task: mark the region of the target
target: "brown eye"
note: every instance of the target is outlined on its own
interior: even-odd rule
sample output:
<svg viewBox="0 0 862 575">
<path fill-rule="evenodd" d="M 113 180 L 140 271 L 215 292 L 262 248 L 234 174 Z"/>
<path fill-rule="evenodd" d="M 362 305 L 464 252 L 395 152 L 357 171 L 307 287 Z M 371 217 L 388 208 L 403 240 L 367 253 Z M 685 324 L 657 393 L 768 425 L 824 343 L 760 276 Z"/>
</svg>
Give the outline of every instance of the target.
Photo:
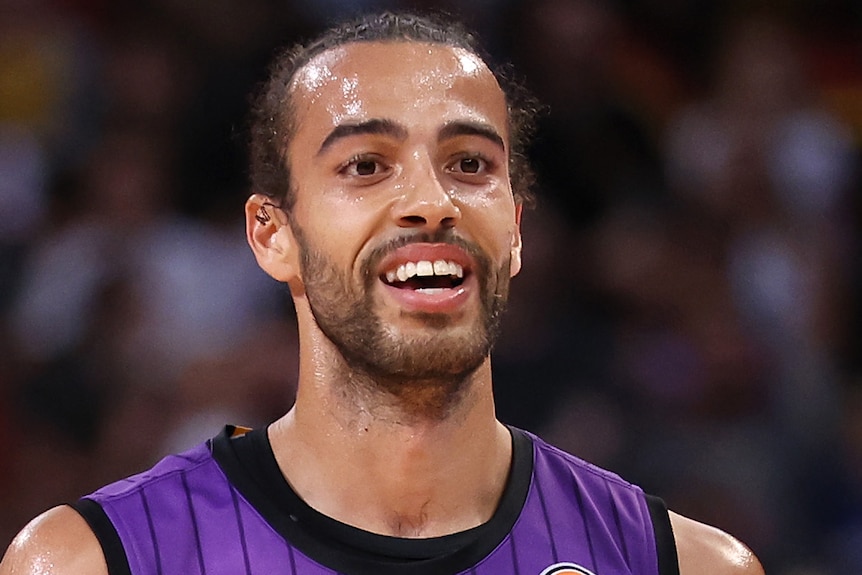
<svg viewBox="0 0 862 575">
<path fill-rule="evenodd" d="M 494 164 L 483 156 L 476 154 L 465 154 L 455 158 L 449 163 L 447 170 L 455 176 L 470 177 L 471 181 L 476 178 L 487 174 L 493 169 Z"/>
<path fill-rule="evenodd" d="M 355 171 L 357 175 L 362 176 L 367 176 L 374 175 L 377 170 L 377 162 L 370 160 L 362 160 L 355 163 Z"/>
<path fill-rule="evenodd" d="M 381 159 L 375 156 L 367 155 L 353 157 L 345 163 L 339 170 L 341 174 L 345 176 L 366 179 L 372 177 L 385 175 L 389 168 Z"/>
<path fill-rule="evenodd" d="M 348 180 L 353 186 L 359 186 L 374 185 L 388 177 L 392 172 L 392 166 L 386 161 L 385 157 L 375 154 L 369 154 L 363 153 L 352 157 L 339 167 L 338 172 L 340 176 Z"/>
<path fill-rule="evenodd" d="M 459 168 L 461 172 L 468 174 L 474 174 L 478 173 L 481 169 L 481 161 L 477 158 L 464 158 L 459 161 Z"/>
</svg>

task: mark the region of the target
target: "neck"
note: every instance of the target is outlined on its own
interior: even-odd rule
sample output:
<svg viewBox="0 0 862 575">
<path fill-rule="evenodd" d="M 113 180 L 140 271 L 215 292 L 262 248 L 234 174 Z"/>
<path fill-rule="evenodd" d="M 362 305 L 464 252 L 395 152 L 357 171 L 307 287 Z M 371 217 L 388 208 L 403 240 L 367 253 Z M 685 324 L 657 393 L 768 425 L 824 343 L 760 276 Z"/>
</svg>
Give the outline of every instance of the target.
<svg viewBox="0 0 862 575">
<path fill-rule="evenodd" d="M 510 432 L 495 419 L 489 359 L 460 384 L 453 395 L 450 382 L 401 382 L 401 393 L 392 394 L 383 386 L 375 388 L 354 373 L 320 368 L 333 365 L 331 358 L 300 370 L 300 385 L 294 409 L 270 427 L 270 439 L 280 467 L 293 488 L 310 506 L 337 520 L 373 532 L 394 536 L 427 537 L 456 532 L 480 525 L 492 516 L 506 483 L 511 459 Z"/>
<path fill-rule="evenodd" d="M 482 394 L 477 392 L 488 378 L 482 369 L 462 375 L 431 379 L 409 379 L 401 377 L 375 377 L 363 371 L 345 368 L 339 371 L 338 382 L 332 386 L 328 386 L 330 403 L 339 403 L 330 410 L 333 416 L 342 417 L 341 424 L 346 427 L 366 427 L 370 425 L 385 428 L 395 427 L 387 432 L 396 432 L 400 428 L 427 427 L 435 423 L 457 422 L 471 411 Z"/>
</svg>

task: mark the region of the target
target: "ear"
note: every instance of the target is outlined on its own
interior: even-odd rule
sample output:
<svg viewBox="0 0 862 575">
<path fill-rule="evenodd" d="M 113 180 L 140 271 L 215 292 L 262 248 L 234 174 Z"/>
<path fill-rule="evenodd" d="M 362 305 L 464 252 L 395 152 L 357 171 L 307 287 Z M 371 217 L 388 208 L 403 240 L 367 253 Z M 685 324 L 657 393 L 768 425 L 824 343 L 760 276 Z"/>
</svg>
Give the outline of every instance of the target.
<svg viewBox="0 0 862 575">
<path fill-rule="evenodd" d="M 260 267 L 273 278 L 281 282 L 290 283 L 299 278 L 299 262 L 297 246 L 288 219 L 273 206 L 267 196 L 260 194 L 253 194 L 248 198 L 245 207 L 247 241 L 253 252 Z"/>
<path fill-rule="evenodd" d="M 522 263 L 521 255 L 522 251 L 521 226 L 521 221 L 523 204 L 518 203 L 515 207 L 515 226 L 513 231 L 511 247 L 510 276 L 514 277 L 520 271 Z"/>
</svg>

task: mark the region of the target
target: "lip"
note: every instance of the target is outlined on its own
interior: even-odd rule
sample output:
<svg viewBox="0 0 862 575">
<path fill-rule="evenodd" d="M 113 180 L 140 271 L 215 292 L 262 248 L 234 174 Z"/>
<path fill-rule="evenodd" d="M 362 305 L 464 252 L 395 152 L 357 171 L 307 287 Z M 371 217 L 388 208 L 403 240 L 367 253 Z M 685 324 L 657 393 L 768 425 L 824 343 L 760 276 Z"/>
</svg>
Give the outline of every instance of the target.
<svg viewBox="0 0 862 575">
<path fill-rule="evenodd" d="M 387 295 L 397 302 L 402 309 L 409 312 L 436 314 L 450 314 L 458 311 L 469 299 L 471 294 L 475 289 L 476 276 L 472 273 L 474 267 L 472 258 L 461 248 L 452 244 L 438 243 L 415 243 L 401 247 L 386 256 L 378 267 L 378 280 Z M 463 282 L 455 288 L 442 290 L 434 294 L 410 289 L 402 289 L 389 285 L 381 279 L 385 272 L 407 262 L 422 260 L 434 261 L 441 260 L 454 262 L 462 266 L 464 273 Z"/>
</svg>

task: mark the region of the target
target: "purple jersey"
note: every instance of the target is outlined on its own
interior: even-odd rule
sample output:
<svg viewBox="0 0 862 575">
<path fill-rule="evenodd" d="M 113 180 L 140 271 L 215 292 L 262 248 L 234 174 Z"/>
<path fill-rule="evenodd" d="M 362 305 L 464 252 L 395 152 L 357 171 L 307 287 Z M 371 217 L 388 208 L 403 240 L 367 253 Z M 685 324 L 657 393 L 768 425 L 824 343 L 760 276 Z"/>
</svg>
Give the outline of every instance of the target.
<svg viewBox="0 0 862 575">
<path fill-rule="evenodd" d="M 439 538 L 409 539 L 372 534 L 326 517 L 305 504 L 283 478 L 263 430 L 242 434 L 229 427 L 216 438 L 182 454 L 167 457 L 150 470 L 105 487 L 74 504 L 96 533 L 105 553 L 111 575 L 336 575 L 577 575 L 658 575 L 679 574 L 669 518 L 663 503 L 616 476 L 558 450 L 527 433 L 513 428 L 513 461 L 509 479 L 494 517 L 479 527 Z"/>
</svg>

